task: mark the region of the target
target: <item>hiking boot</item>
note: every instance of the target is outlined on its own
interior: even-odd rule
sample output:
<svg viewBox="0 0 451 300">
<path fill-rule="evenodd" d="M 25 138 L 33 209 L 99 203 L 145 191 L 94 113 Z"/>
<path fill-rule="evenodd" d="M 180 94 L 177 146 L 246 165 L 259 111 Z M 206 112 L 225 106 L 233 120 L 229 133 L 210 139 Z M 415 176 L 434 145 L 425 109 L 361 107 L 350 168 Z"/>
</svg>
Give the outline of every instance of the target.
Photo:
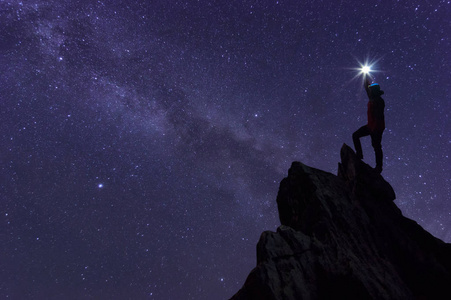
<svg viewBox="0 0 451 300">
<path fill-rule="evenodd" d="M 363 158 L 363 153 L 361 152 L 356 152 L 356 155 L 358 159 L 362 160 Z"/>
<path fill-rule="evenodd" d="M 378 172 L 376 173 L 381 174 L 382 170 L 382 166 L 378 165 L 379 166 L 376 166 L 374 170 L 376 171 L 374 172 Z"/>
</svg>

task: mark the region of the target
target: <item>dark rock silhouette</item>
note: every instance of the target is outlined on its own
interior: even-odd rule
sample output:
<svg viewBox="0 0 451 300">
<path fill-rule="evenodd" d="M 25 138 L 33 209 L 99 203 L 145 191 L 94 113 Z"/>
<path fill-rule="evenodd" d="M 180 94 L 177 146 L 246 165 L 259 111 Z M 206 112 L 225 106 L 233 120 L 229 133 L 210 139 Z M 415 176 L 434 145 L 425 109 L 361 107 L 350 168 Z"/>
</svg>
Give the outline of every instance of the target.
<svg viewBox="0 0 451 300">
<path fill-rule="evenodd" d="M 350 147 L 343 144 L 337 176 L 294 161 L 287 176 L 280 184 L 277 201 L 281 225 L 276 232 L 263 232 L 257 245 L 257 266 L 250 273 L 244 285 L 231 299 L 242 299 L 451 299 L 451 244 L 447 244 L 428 233 L 414 221 L 404 217 L 393 201 L 396 195 L 389 183 L 370 167 L 358 159 Z"/>
</svg>

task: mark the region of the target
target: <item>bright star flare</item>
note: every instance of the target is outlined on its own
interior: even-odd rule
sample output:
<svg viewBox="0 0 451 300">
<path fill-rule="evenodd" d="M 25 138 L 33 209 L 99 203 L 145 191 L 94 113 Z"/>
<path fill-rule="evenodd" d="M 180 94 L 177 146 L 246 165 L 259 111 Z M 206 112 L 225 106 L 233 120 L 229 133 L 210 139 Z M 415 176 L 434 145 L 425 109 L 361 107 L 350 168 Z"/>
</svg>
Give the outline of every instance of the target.
<svg viewBox="0 0 451 300">
<path fill-rule="evenodd" d="M 357 64 L 358 62 L 359 67 L 350 68 L 350 69 L 355 71 L 357 73 L 356 74 L 352 80 L 359 77 L 364 78 L 366 74 L 367 75 L 372 78 L 374 73 L 379 72 L 379 71 L 374 68 L 379 59 L 373 59 L 367 58 L 363 63 L 361 62 L 356 58 Z"/>
<path fill-rule="evenodd" d="M 367 74 L 371 72 L 371 67 L 366 65 L 361 68 L 361 72 L 364 74 Z"/>
</svg>

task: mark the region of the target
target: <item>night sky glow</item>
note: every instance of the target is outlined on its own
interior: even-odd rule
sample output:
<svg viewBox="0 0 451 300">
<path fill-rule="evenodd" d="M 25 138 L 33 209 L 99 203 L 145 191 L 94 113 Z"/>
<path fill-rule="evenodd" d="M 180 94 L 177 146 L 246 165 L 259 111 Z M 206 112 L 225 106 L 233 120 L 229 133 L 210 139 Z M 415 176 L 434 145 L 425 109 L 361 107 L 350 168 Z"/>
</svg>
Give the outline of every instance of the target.
<svg viewBox="0 0 451 300">
<path fill-rule="evenodd" d="M 1 187 L 0 192 L 0 298 L 22 299 L 225 299 L 237 292 L 256 263 L 255 247 L 262 231 L 275 230 L 279 224 L 276 201 L 279 183 L 294 160 L 336 174 L 341 144 L 352 145 L 352 133 L 366 122 L 367 103 L 359 63 L 374 62 L 371 74 L 384 91 L 386 127 L 382 142 L 384 153 L 384 178 L 391 183 L 397 195 L 396 205 L 408 216 L 444 242 L 451 242 L 451 201 L 450 48 L 450 1 L 282 1 L 169 1 L 5 1 L 0 2 Z M 375 166 L 374 154 L 369 137 L 362 139 L 364 161 Z"/>
</svg>

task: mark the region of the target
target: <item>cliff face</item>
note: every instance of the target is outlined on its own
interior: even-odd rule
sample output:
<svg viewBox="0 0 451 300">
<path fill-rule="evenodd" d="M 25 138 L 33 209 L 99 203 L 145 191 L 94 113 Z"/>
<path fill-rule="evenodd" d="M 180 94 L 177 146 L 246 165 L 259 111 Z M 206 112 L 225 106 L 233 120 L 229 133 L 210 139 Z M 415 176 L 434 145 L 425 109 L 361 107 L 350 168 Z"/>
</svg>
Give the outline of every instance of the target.
<svg viewBox="0 0 451 300">
<path fill-rule="evenodd" d="M 394 203 L 395 194 L 390 184 L 386 181 L 370 167 L 358 159 L 352 149 L 343 144 L 337 176 L 294 161 L 287 176 L 280 184 L 277 201 L 281 225 L 276 232 L 263 232 L 257 245 L 257 266 L 250 273 L 243 287 L 231 299 L 439 299 L 451 299 L 451 244 L 444 243 L 427 232 L 415 222 L 402 216 L 401 212 Z"/>
</svg>

